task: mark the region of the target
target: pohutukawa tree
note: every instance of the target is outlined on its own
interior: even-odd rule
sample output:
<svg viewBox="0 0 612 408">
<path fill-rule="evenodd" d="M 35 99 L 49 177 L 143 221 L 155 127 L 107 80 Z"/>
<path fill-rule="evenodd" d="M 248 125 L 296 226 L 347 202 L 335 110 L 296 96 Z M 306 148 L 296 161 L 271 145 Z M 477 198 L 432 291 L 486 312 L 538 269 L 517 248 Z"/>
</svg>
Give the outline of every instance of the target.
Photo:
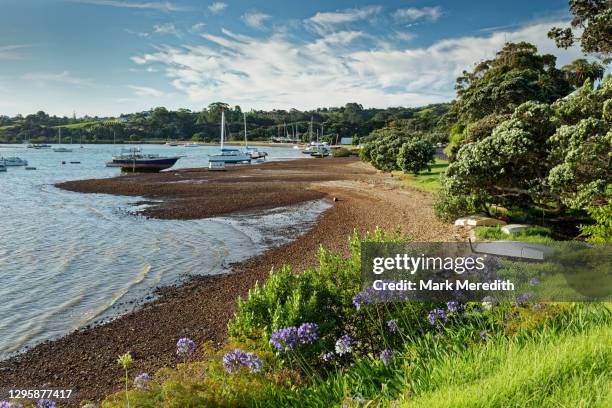
<svg viewBox="0 0 612 408">
<path fill-rule="evenodd" d="M 569 5 L 570 11 L 574 17 L 570 23 L 570 27 L 561 28 L 553 27 L 548 34 L 549 38 L 554 39 L 558 47 L 563 48 L 569 48 L 579 41 L 582 51 L 586 54 L 595 54 L 605 60 L 609 58 L 612 52 L 612 3 L 608 0 L 570 0 Z M 580 32 L 579 37 L 576 36 L 576 32 Z"/>
</svg>

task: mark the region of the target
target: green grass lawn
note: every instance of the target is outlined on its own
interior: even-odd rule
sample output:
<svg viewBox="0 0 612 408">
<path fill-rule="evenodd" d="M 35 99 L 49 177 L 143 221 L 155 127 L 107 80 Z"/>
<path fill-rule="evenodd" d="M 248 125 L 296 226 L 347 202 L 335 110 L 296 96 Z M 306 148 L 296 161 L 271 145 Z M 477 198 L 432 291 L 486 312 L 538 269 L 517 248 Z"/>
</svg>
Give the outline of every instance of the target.
<svg viewBox="0 0 612 408">
<path fill-rule="evenodd" d="M 407 398 L 401 406 L 410 407 L 557 407 L 605 407 L 610 402 L 612 354 L 612 327 L 606 326 L 595 328 L 584 333 L 565 336 L 544 335 L 523 345 L 500 343 L 472 349 L 456 355 L 432 368 L 430 382 L 435 384 L 432 390 Z"/>
<path fill-rule="evenodd" d="M 403 185 L 431 192 L 436 192 L 441 188 L 440 179 L 440 175 L 445 172 L 448 166 L 448 161 L 436 159 L 436 163 L 432 165 L 432 172 L 423 172 L 416 176 L 411 174 L 405 174 L 401 172 L 393 172 L 394 176 L 402 177 Z"/>
<path fill-rule="evenodd" d="M 545 243 L 554 242 L 554 240 L 551 236 L 551 230 L 547 228 L 539 226 L 533 226 L 520 233 L 511 235 L 503 233 L 500 226 L 496 226 L 492 227 L 477 227 L 475 230 L 476 238 L 480 240 L 513 240 L 525 242 L 536 242 Z"/>
</svg>

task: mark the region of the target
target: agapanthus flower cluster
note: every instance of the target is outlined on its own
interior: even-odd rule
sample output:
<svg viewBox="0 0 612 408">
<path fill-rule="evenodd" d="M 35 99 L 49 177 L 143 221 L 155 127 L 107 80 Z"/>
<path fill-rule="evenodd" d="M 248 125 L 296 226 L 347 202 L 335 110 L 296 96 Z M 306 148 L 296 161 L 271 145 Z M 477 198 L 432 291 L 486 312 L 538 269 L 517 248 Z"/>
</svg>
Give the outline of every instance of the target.
<svg viewBox="0 0 612 408">
<path fill-rule="evenodd" d="M 321 356 L 322 361 L 327 363 L 332 361 L 333 360 L 335 356 L 334 352 L 330 352 L 332 351 L 326 353 Z"/>
<path fill-rule="evenodd" d="M 392 333 L 396 333 L 398 330 L 398 324 L 396 319 L 392 319 L 388 321 L 387 322 L 387 327 L 388 331 Z"/>
<path fill-rule="evenodd" d="M 488 337 L 488 330 L 484 330 L 480 332 L 480 337 L 482 341 L 486 341 Z"/>
<path fill-rule="evenodd" d="M 447 303 L 447 310 L 449 313 L 453 313 L 458 311 L 460 306 L 459 302 L 455 301 L 450 301 L 448 302 Z"/>
<path fill-rule="evenodd" d="M 353 297 L 353 303 L 357 311 L 360 310 L 363 305 L 374 304 L 397 301 L 407 300 L 408 295 L 408 291 L 384 290 L 377 290 L 370 286 Z M 391 282 L 393 281 L 383 281 L 383 283 Z"/>
<path fill-rule="evenodd" d="M 536 286 L 540 284 L 540 279 L 537 277 L 532 277 L 529 282 L 531 286 Z"/>
<path fill-rule="evenodd" d="M 523 306 L 532 300 L 532 296 L 531 295 L 527 293 L 523 293 L 523 294 L 517 296 L 515 300 L 517 305 L 522 306 Z"/>
<path fill-rule="evenodd" d="M 196 345 L 194 341 L 188 338 L 182 338 L 177 341 L 176 347 L 177 349 L 177 355 L 182 358 L 186 358 L 191 356 L 196 349 Z"/>
<path fill-rule="evenodd" d="M 428 315 L 428 321 L 431 325 L 440 326 L 444 324 L 447 320 L 447 315 L 445 310 L 443 309 L 437 308 L 432 310 L 431 310 Z"/>
<path fill-rule="evenodd" d="M 42 399 L 38 401 L 37 406 L 39 408 L 56 408 L 56 404 L 54 401 L 46 399 Z"/>
<path fill-rule="evenodd" d="M 252 373 L 260 372 L 263 366 L 263 362 L 256 354 L 252 352 L 248 352 L 247 354 L 246 352 L 247 359 L 247 363 L 246 365 L 250 370 Z"/>
<path fill-rule="evenodd" d="M 343 335 L 336 341 L 335 346 L 335 350 L 337 354 L 341 356 L 346 354 L 350 354 L 351 353 L 354 346 L 355 346 L 355 342 L 351 337 L 347 335 Z"/>
<path fill-rule="evenodd" d="M 13 403 L 6 401 L 0 401 L 0 408 L 22 408 L 23 406 L 21 404 Z"/>
<path fill-rule="evenodd" d="M 149 384 L 152 379 L 150 375 L 148 373 L 144 372 L 136 376 L 134 380 L 134 384 L 135 388 L 143 390 L 145 390 L 149 388 Z"/>
<path fill-rule="evenodd" d="M 302 344 L 311 344 L 319 339 L 319 329 L 317 324 L 313 323 L 303 323 L 297 330 L 298 341 Z"/>
<path fill-rule="evenodd" d="M 294 349 L 298 342 L 298 337 L 297 328 L 292 326 L 292 327 L 283 328 L 278 330 L 275 330 L 272 334 L 269 342 L 276 350 L 285 352 Z"/>
<path fill-rule="evenodd" d="M 383 362 L 385 366 L 389 366 L 391 363 L 393 359 L 396 354 L 396 352 L 390 349 L 386 349 L 381 352 L 381 353 L 379 357 Z"/>
<path fill-rule="evenodd" d="M 247 363 L 247 357 L 245 352 L 240 349 L 234 349 L 224 355 L 223 360 L 223 365 L 225 370 L 229 373 L 238 373 L 242 367 L 245 367 Z"/>
<path fill-rule="evenodd" d="M 257 372 L 261 371 L 263 364 L 262 360 L 253 352 L 246 353 L 240 349 L 234 349 L 224 355 L 223 360 L 224 369 L 231 374 L 238 373 L 243 367 L 248 368 L 252 372 Z"/>
</svg>

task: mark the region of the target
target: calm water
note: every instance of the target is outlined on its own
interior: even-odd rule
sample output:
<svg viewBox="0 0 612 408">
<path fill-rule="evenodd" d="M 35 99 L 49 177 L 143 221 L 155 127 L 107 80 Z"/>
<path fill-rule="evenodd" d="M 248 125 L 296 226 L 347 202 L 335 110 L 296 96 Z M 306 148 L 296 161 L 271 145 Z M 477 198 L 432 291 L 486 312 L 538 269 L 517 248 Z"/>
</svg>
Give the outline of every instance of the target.
<svg viewBox="0 0 612 408">
<path fill-rule="evenodd" d="M 146 219 L 136 214 L 139 208 L 133 205 L 142 198 L 68 192 L 53 187 L 54 183 L 68 180 L 116 176 L 120 170 L 105 167 L 103 162 L 119 149 L 109 145 L 88 145 L 80 150 L 77 145 L 72 153 L 57 153 L 50 150 L 36 150 L 20 147 L 0 148 L 0 156 L 18 156 L 26 159 L 37 171 L 27 171 L 21 167 L 9 167 L 8 171 L 0 176 L 0 358 L 44 340 L 60 336 L 94 321 L 115 316 L 133 306 L 128 302 L 149 296 L 154 288 L 176 282 L 191 275 L 221 273 L 230 263 L 243 260 L 272 246 L 281 244 L 303 232 L 329 204 L 322 202 L 302 203 L 300 211 L 290 208 L 202 220 L 174 221 Z M 218 150 L 212 147 L 189 148 L 158 146 L 144 146 L 144 151 L 152 153 L 173 153 L 185 155 L 175 167 L 199 167 L 207 165 L 206 156 Z M 288 148 L 266 148 L 272 160 L 302 157 L 298 150 Z M 289 226 L 287 235 L 277 233 Z M 79 160 L 81 164 L 60 164 Z"/>
</svg>

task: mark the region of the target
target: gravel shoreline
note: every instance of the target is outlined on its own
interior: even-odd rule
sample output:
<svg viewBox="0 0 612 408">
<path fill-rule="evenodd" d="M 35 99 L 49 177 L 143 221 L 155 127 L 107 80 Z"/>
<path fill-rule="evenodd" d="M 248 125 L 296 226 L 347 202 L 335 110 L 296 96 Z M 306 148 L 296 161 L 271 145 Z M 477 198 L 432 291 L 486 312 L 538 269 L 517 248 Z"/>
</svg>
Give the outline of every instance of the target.
<svg viewBox="0 0 612 408">
<path fill-rule="evenodd" d="M 85 193 L 105 193 L 138 196 L 157 201 L 143 212 L 147 216 L 165 219 L 194 219 L 283 206 L 324 198 L 329 199 L 334 205 L 321 215 L 316 225 L 296 240 L 234 266 L 231 273 L 212 277 L 195 277 L 182 286 L 163 288 L 157 300 L 105 324 L 73 332 L 62 338 L 40 344 L 22 354 L 0 362 L 0 389 L 45 387 L 70 388 L 79 392 L 72 404 L 78 406 L 78 400 L 98 400 L 122 387 L 121 373 L 116 364 L 117 355 L 130 351 L 135 361 L 131 373 L 154 372 L 162 366 L 176 366 L 175 345 L 177 338 L 188 336 L 200 344 L 207 342 L 219 347 L 226 338 L 227 322 L 234 314 L 237 297 L 246 295 L 256 282 L 264 281 L 272 268 L 290 263 L 296 271 L 317 263 L 317 249 L 322 245 L 346 253 L 348 238 L 354 229 L 363 232 L 379 227 L 389 230 L 400 226 L 403 233 L 420 241 L 451 240 L 458 238 L 455 228 L 436 220 L 431 209 L 431 196 L 425 192 L 399 188 L 395 179 L 376 171 L 370 166 L 350 157 L 318 160 L 307 159 L 233 168 L 225 172 L 209 172 L 204 169 L 190 169 L 158 174 L 125 176 L 109 179 L 75 181 L 59 184 L 60 188 Z"/>
</svg>

